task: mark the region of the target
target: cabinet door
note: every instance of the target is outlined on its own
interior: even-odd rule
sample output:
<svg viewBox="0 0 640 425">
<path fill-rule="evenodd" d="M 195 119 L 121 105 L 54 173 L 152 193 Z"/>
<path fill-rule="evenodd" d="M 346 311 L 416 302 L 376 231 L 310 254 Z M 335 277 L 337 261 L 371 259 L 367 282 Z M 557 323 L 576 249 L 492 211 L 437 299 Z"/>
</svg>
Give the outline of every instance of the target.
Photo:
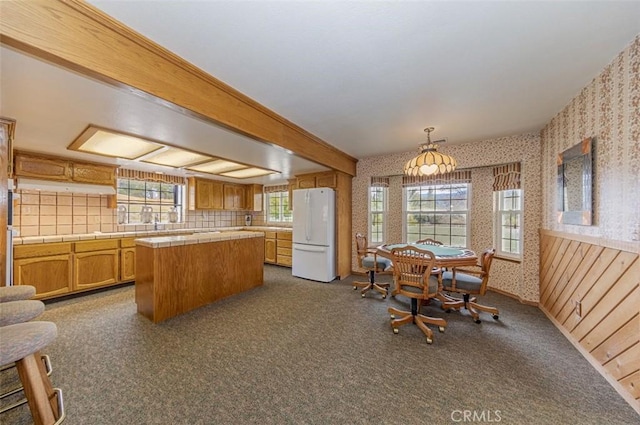
<svg viewBox="0 0 640 425">
<path fill-rule="evenodd" d="M 14 261 L 14 285 L 30 285 L 36 287 L 36 298 L 45 298 L 51 296 L 64 294 L 72 291 L 72 279 L 71 254 L 64 254 L 42 257 L 18 259 Z"/>
<path fill-rule="evenodd" d="M 201 180 L 196 180 L 195 201 L 195 209 L 211 209 L 212 205 L 212 195 L 213 189 L 212 182 Z"/>
<path fill-rule="evenodd" d="M 315 188 L 316 186 L 316 179 L 315 175 L 313 176 L 305 176 L 297 178 L 297 187 L 298 189 L 302 189 Z"/>
<path fill-rule="evenodd" d="M 244 208 L 244 198 L 245 200 L 244 191 L 244 187 L 239 185 L 227 184 L 223 184 L 224 198 L 224 210 L 240 210 Z"/>
<path fill-rule="evenodd" d="M 136 251 L 135 247 L 131 248 L 123 248 L 120 253 L 121 269 L 120 280 L 122 282 L 135 280 L 135 257 Z"/>
<path fill-rule="evenodd" d="M 265 257 L 264 262 L 267 263 L 275 263 L 276 261 L 276 240 L 274 239 L 265 239 Z"/>
<path fill-rule="evenodd" d="M 223 183 L 219 182 L 211 182 L 211 200 L 210 205 L 211 209 L 220 210 L 224 209 L 224 202 Z"/>
<path fill-rule="evenodd" d="M 65 181 L 71 181 L 72 174 L 70 162 L 65 160 L 33 157 L 19 153 L 15 156 L 15 168 L 14 172 L 16 176 L 39 178 L 50 180 Z"/>
<path fill-rule="evenodd" d="M 76 182 L 115 186 L 116 177 L 115 172 L 116 168 L 111 166 L 92 164 L 72 163 L 72 179 Z"/>
<path fill-rule="evenodd" d="M 74 257 L 74 285 L 73 289 L 77 290 L 117 283 L 119 270 L 119 251 L 115 249 L 110 250 L 76 253 Z"/>
</svg>

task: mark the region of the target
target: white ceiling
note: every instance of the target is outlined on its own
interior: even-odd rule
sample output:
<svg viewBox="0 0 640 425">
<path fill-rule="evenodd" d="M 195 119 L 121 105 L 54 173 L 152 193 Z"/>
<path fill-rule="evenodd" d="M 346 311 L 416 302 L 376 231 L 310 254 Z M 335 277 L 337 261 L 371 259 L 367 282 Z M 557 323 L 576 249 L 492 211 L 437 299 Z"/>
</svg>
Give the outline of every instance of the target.
<svg viewBox="0 0 640 425">
<path fill-rule="evenodd" d="M 447 138 L 449 143 L 473 142 L 490 138 L 538 131 L 640 33 L 640 2 L 569 2 L 285 1 L 115 1 L 89 0 L 93 5 L 310 132 L 356 158 L 415 150 L 425 138 L 423 128 L 434 125 L 433 139 Z M 0 51 L 2 62 L 2 115 L 18 119 L 16 146 L 45 152 L 62 151 L 90 123 L 101 125 L 280 171 L 271 181 L 297 173 L 324 169 L 274 147 L 254 142 L 196 119 L 182 115 L 126 92 L 4 48 Z"/>
</svg>

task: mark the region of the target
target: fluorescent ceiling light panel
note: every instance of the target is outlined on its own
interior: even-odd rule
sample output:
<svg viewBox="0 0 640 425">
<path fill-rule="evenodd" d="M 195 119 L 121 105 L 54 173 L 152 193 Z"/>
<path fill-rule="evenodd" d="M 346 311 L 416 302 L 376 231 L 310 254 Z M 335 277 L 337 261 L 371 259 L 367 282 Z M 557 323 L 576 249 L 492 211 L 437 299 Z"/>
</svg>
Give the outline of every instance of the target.
<svg viewBox="0 0 640 425">
<path fill-rule="evenodd" d="M 162 148 L 162 145 L 145 140 L 137 137 L 114 133 L 105 130 L 89 127 L 80 137 L 69 146 L 69 149 L 106 156 L 123 158 L 131 160 Z"/>
<path fill-rule="evenodd" d="M 210 160 L 212 157 L 173 147 L 169 147 L 169 148 L 157 154 L 152 154 L 148 157 L 141 160 L 144 162 L 180 168 L 188 165 Z"/>
<path fill-rule="evenodd" d="M 206 163 L 188 167 L 187 168 L 191 170 L 207 173 L 214 174 L 218 174 L 231 171 L 247 168 L 247 166 L 236 163 L 230 161 L 222 160 L 216 160 Z"/>
<path fill-rule="evenodd" d="M 236 178 L 245 178 L 256 177 L 274 173 L 273 171 L 269 170 L 262 169 L 256 168 L 248 168 L 244 169 L 235 171 L 220 173 L 221 176 Z"/>
</svg>

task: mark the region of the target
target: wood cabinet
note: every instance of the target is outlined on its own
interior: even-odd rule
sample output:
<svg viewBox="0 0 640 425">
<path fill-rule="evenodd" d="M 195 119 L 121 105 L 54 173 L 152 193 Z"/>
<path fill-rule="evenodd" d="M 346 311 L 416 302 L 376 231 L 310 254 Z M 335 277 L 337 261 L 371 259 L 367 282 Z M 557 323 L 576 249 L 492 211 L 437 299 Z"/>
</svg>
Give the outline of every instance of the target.
<svg viewBox="0 0 640 425">
<path fill-rule="evenodd" d="M 75 254 L 73 258 L 74 269 L 74 290 L 85 289 L 117 283 L 119 282 L 120 253 L 118 248 L 119 243 L 118 239 L 110 239 L 108 240 L 102 240 L 79 242 L 75 243 Z"/>
<path fill-rule="evenodd" d="M 292 265 L 292 231 L 278 231 L 276 234 L 276 264 L 291 267 Z"/>
<path fill-rule="evenodd" d="M 124 238 L 120 240 L 120 281 L 124 282 L 131 281 L 135 280 L 135 257 L 136 253 L 135 242 L 134 238 Z"/>
<path fill-rule="evenodd" d="M 195 179 L 194 183 L 195 185 L 195 209 L 220 210 L 224 209 L 223 183 L 216 181 L 200 179 Z"/>
<path fill-rule="evenodd" d="M 74 182 L 94 184 L 111 185 L 115 185 L 116 181 L 116 169 L 111 166 L 92 164 L 77 163 L 73 162 L 71 167 L 72 169 L 72 179 Z"/>
<path fill-rule="evenodd" d="M 303 189 L 323 187 L 337 188 L 337 174 L 333 171 L 326 171 L 328 172 L 313 173 L 296 176 L 296 189 Z"/>
<path fill-rule="evenodd" d="M 265 255 L 264 262 L 274 264 L 276 263 L 277 255 L 276 232 L 265 232 Z"/>
<path fill-rule="evenodd" d="M 27 177 L 48 180 L 106 185 L 115 187 L 116 179 L 116 171 L 117 167 L 108 165 L 81 162 L 54 157 L 42 156 L 20 152 L 16 152 L 15 157 L 14 175 L 18 177 Z"/>
<path fill-rule="evenodd" d="M 227 184 L 223 184 L 224 196 L 224 210 L 241 210 L 246 209 L 245 204 L 245 189 L 243 185 L 231 184 Z"/>
<path fill-rule="evenodd" d="M 284 266 L 291 267 L 292 263 L 292 231 L 265 231 L 265 263 L 275 264 Z"/>
<path fill-rule="evenodd" d="M 39 178 L 48 180 L 65 181 L 71 181 L 72 171 L 71 162 L 59 159 L 54 159 L 31 156 L 20 153 L 16 153 L 15 160 L 15 165 L 14 172 L 16 176 L 23 177 Z"/>
<path fill-rule="evenodd" d="M 263 210 L 263 185 L 255 184 L 249 184 L 245 186 L 245 209 L 258 212 Z"/>
<path fill-rule="evenodd" d="M 52 243 L 48 244 L 28 245 L 19 245 L 14 248 L 14 285 L 30 285 L 36 287 L 36 299 L 66 294 L 73 290 L 72 267 L 72 243 Z"/>
</svg>

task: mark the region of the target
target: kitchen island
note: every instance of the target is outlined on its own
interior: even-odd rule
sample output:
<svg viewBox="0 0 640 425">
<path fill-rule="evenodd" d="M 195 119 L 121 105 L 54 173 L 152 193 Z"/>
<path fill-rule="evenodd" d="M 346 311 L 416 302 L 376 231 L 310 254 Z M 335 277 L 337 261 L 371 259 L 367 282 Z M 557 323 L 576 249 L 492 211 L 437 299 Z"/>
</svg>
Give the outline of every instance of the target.
<svg viewBox="0 0 640 425">
<path fill-rule="evenodd" d="M 178 236 L 155 237 L 136 239 L 136 271 L 135 298 L 138 312 L 155 323 L 171 318 L 232 295 L 263 285 L 264 234 L 260 232 L 239 231 L 221 233 L 217 232 Z"/>
</svg>

